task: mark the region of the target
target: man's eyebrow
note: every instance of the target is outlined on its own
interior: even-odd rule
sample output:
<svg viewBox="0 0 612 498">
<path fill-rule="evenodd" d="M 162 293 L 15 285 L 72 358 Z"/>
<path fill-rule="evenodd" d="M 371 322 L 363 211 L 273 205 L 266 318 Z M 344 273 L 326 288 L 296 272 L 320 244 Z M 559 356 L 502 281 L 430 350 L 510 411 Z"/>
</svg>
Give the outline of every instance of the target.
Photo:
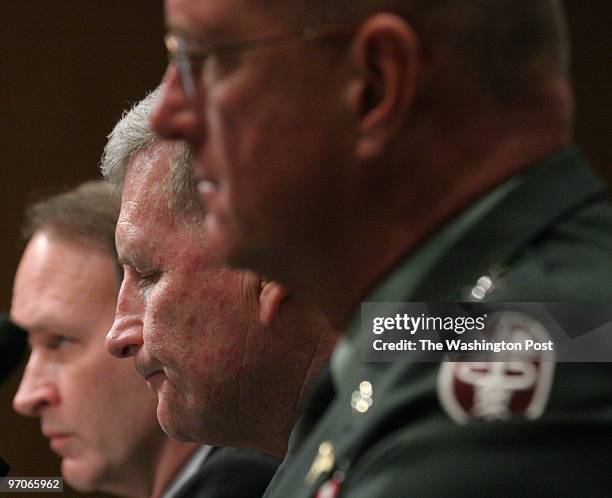
<svg viewBox="0 0 612 498">
<path fill-rule="evenodd" d="M 152 266 L 152 262 L 150 258 L 142 254 L 142 251 L 135 250 L 135 248 L 131 247 L 127 247 L 122 250 L 120 254 L 118 252 L 117 261 L 121 266 L 129 266 L 133 268 L 140 269 L 147 269 Z"/>
<path fill-rule="evenodd" d="M 124 266 L 128 265 L 129 266 L 133 266 L 131 263 L 131 258 L 127 255 L 120 255 L 122 256 L 117 256 L 117 261 L 119 265 Z"/>
<path fill-rule="evenodd" d="M 170 20 L 166 22 L 166 32 L 181 36 L 186 40 L 202 44 L 213 43 L 217 40 L 221 39 L 229 34 L 225 30 L 218 27 L 203 27 L 201 26 L 196 29 L 190 25 L 188 21 L 183 21 L 179 18 L 175 20 Z"/>
<path fill-rule="evenodd" d="M 170 33 L 179 34 L 185 36 L 191 36 L 195 35 L 194 29 L 190 25 L 188 21 L 182 18 L 177 18 L 175 19 L 167 20 L 165 25 L 166 31 Z"/>
<path fill-rule="evenodd" d="M 143 236 L 142 230 L 137 226 L 120 218 L 117 223 L 117 238 L 116 242 L 117 262 L 122 266 L 129 266 L 133 268 L 144 268 L 151 264 L 150 251 L 154 248 L 149 240 Z"/>
<path fill-rule="evenodd" d="M 125 265 L 134 267 L 138 265 L 136 264 L 142 260 L 137 257 L 135 253 L 131 250 L 122 251 L 122 254 L 118 255 L 117 260 L 120 265 L 125 266 Z"/>
<path fill-rule="evenodd" d="M 50 330 L 47 326 L 37 326 L 30 328 L 26 329 L 27 335 L 27 341 L 31 346 L 31 342 L 37 338 L 49 336 L 54 334 L 54 332 Z"/>
<path fill-rule="evenodd" d="M 72 328 L 63 323 L 61 324 L 57 323 L 50 318 L 49 318 L 44 321 L 44 324 L 35 324 L 30 327 L 26 329 L 28 340 L 33 337 L 37 337 L 53 335 L 60 335 L 64 332 L 68 333 L 72 332 Z"/>
</svg>

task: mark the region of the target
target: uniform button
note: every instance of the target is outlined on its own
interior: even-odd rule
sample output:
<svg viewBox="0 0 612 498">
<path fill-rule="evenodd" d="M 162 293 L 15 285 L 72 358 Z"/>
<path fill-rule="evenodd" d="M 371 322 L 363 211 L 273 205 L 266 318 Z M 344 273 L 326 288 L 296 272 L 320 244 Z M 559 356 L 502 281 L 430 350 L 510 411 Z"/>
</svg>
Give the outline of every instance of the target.
<svg viewBox="0 0 612 498">
<path fill-rule="evenodd" d="M 351 398 L 351 405 L 353 410 L 361 414 L 366 413 L 373 404 L 373 386 L 369 381 L 365 380 L 359 383 L 359 389 L 353 392 Z"/>
<path fill-rule="evenodd" d="M 359 386 L 359 390 L 362 396 L 367 397 L 371 397 L 373 393 L 373 389 L 371 383 L 367 381 L 362 381 Z"/>
<path fill-rule="evenodd" d="M 485 298 L 487 294 L 493 290 L 494 286 L 493 281 L 491 277 L 487 275 L 483 275 L 477 280 L 476 285 L 472 289 L 470 293 L 471 297 L 477 300 L 481 300 Z"/>
<path fill-rule="evenodd" d="M 314 459 L 310 469 L 304 480 L 307 485 L 313 485 L 321 474 L 329 472 L 334 468 L 335 462 L 335 451 L 333 443 L 330 441 L 324 441 L 319 446 L 317 454 Z"/>
</svg>

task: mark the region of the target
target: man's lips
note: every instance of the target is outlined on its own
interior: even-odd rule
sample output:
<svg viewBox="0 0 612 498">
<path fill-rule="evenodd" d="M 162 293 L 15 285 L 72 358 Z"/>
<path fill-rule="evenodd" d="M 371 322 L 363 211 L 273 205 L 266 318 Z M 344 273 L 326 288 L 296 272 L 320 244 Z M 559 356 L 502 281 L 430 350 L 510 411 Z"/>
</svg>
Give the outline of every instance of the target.
<svg viewBox="0 0 612 498">
<path fill-rule="evenodd" d="M 137 364 L 136 365 L 136 369 L 142 378 L 147 381 L 152 377 L 160 373 L 163 373 L 163 369 L 160 367 L 155 367 L 153 368 Z"/>
<path fill-rule="evenodd" d="M 150 389 L 156 392 L 160 389 L 161 385 L 166 378 L 166 376 L 163 370 L 157 370 L 157 371 L 150 373 L 145 379 Z"/>
<path fill-rule="evenodd" d="M 50 446 L 54 452 L 64 457 L 68 452 L 68 446 L 73 435 L 69 433 L 50 433 L 48 434 L 44 434 L 49 440 Z"/>
<path fill-rule="evenodd" d="M 148 355 L 136 355 L 134 362 L 134 366 L 136 370 L 141 377 L 146 380 L 151 376 L 159 372 L 163 371 L 163 364 Z"/>
<path fill-rule="evenodd" d="M 71 434 L 67 432 L 52 431 L 46 430 L 43 429 L 42 432 L 44 437 L 49 438 L 47 439 L 59 438 L 64 437 L 72 435 Z"/>
<path fill-rule="evenodd" d="M 148 386 L 151 390 L 156 391 L 166 377 L 164 368 L 164 364 L 159 361 L 145 352 L 142 354 L 135 355 L 134 365 L 136 370 L 147 383 Z"/>
<path fill-rule="evenodd" d="M 148 381 L 155 377 L 156 377 L 159 375 L 164 375 L 164 373 L 162 369 L 158 370 L 157 370 L 150 373 L 144 377 L 146 381 Z"/>
<path fill-rule="evenodd" d="M 141 376 L 147 383 L 150 389 L 155 390 L 154 387 L 158 387 L 165 378 L 165 373 L 162 366 L 158 365 L 160 364 L 155 365 L 139 363 L 137 360 L 135 364 L 136 369 Z"/>
</svg>

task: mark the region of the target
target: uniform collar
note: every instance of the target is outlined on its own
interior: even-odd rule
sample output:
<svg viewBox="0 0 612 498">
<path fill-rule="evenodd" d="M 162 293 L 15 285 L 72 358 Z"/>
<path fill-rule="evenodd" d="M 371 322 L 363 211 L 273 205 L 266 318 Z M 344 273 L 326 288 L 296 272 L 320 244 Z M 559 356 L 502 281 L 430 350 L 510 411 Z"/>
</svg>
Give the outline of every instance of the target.
<svg viewBox="0 0 612 498">
<path fill-rule="evenodd" d="M 525 173 L 511 178 L 482 197 L 447 224 L 416 251 L 404 259 L 364 301 L 368 302 L 424 300 L 460 300 L 459 290 L 476 282 L 477 278 L 499 263 L 506 263 L 553 222 L 589 198 L 606 196 L 606 188 L 586 164 L 579 150 L 571 146 L 527 169 Z M 334 350 L 331 361 L 331 371 L 336 389 L 348 384 L 343 380 L 356 376 L 361 366 L 360 343 L 360 310 L 358 307 L 353 314 L 345 335 Z"/>
<path fill-rule="evenodd" d="M 364 302 L 379 302 L 403 300 L 408 300 L 424 277 L 429 273 L 446 251 L 504 198 L 522 182 L 518 176 L 510 179 L 498 186 L 475 202 L 447 224 L 411 255 L 407 256 L 393 272 L 389 274 L 377 288 L 368 296 Z M 346 333 L 335 349 L 331 359 L 331 371 L 336 387 L 343 385 L 341 379 L 348 375 L 352 377 L 352 370 L 359 368 L 360 362 L 352 361 L 360 356 L 360 344 L 359 340 L 360 320 L 360 310 L 356 310 L 351 319 Z"/>
</svg>

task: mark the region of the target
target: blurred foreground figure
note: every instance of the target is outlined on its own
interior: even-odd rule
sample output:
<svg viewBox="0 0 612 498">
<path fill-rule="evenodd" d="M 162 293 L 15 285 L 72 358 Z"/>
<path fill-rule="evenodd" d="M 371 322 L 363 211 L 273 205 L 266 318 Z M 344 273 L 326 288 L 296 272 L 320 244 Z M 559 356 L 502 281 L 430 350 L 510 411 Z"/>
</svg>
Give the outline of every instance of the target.
<svg viewBox="0 0 612 498">
<path fill-rule="evenodd" d="M 461 385 L 450 363 L 397 362 L 385 365 L 361 363 L 359 337 L 359 304 L 363 301 L 508 300 L 609 300 L 612 296 L 612 217 L 605 190 L 572 143 L 573 99 L 568 75 L 569 49 L 561 2 L 552 0 L 362 0 L 260 2 L 253 0 L 166 0 L 167 47 L 173 60 L 165 74 L 163 99 L 152 117 L 152 126 L 161 137 L 188 142 L 206 211 L 207 249 L 219 260 L 275 278 L 318 306 L 345 335 L 333 353 L 330 374 L 319 381 L 306 412 L 317 413 L 296 426 L 287 458 L 268 491 L 268 498 L 330 497 L 603 496 L 612 493 L 610 438 L 612 434 L 612 369 L 607 365 L 549 365 L 553 375 L 532 375 L 527 386 L 513 381 L 511 368 L 495 380 L 498 396 L 486 410 L 477 404 L 478 377 Z M 540 372 L 537 365 L 525 362 L 514 367 Z"/>
<path fill-rule="evenodd" d="M 156 419 L 156 399 L 131 366 L 110 356 L 105 348 L 105 336 L 113 321 L 122 272 L 116 261 L 114 233 L 120 205 L 106 181 L 84 183 L 74 190 L 48 198 L 32 206 L 28 211 L 25 232 L 28 243 L 20 262 L 15 281 L 11 311 L 13 320 L 28 330 L 31 353 L 20 387 L 14 399 L 14 407 L 20 414 L 40 417 L 42 433 L 50 440 L 51 447 L 62 459 L 62 474 L 66 482 L 78 490 L 88 492 L 96 490 L 130 497 L 247 497 L 260 496 L 275 467 L 274 461 L 255 459 L 241 451 L 215 448 L 174 441 L 163 433 Z M 235 479 L 246 479 L 241 492 L 233 492 Z"/>
</svg>

